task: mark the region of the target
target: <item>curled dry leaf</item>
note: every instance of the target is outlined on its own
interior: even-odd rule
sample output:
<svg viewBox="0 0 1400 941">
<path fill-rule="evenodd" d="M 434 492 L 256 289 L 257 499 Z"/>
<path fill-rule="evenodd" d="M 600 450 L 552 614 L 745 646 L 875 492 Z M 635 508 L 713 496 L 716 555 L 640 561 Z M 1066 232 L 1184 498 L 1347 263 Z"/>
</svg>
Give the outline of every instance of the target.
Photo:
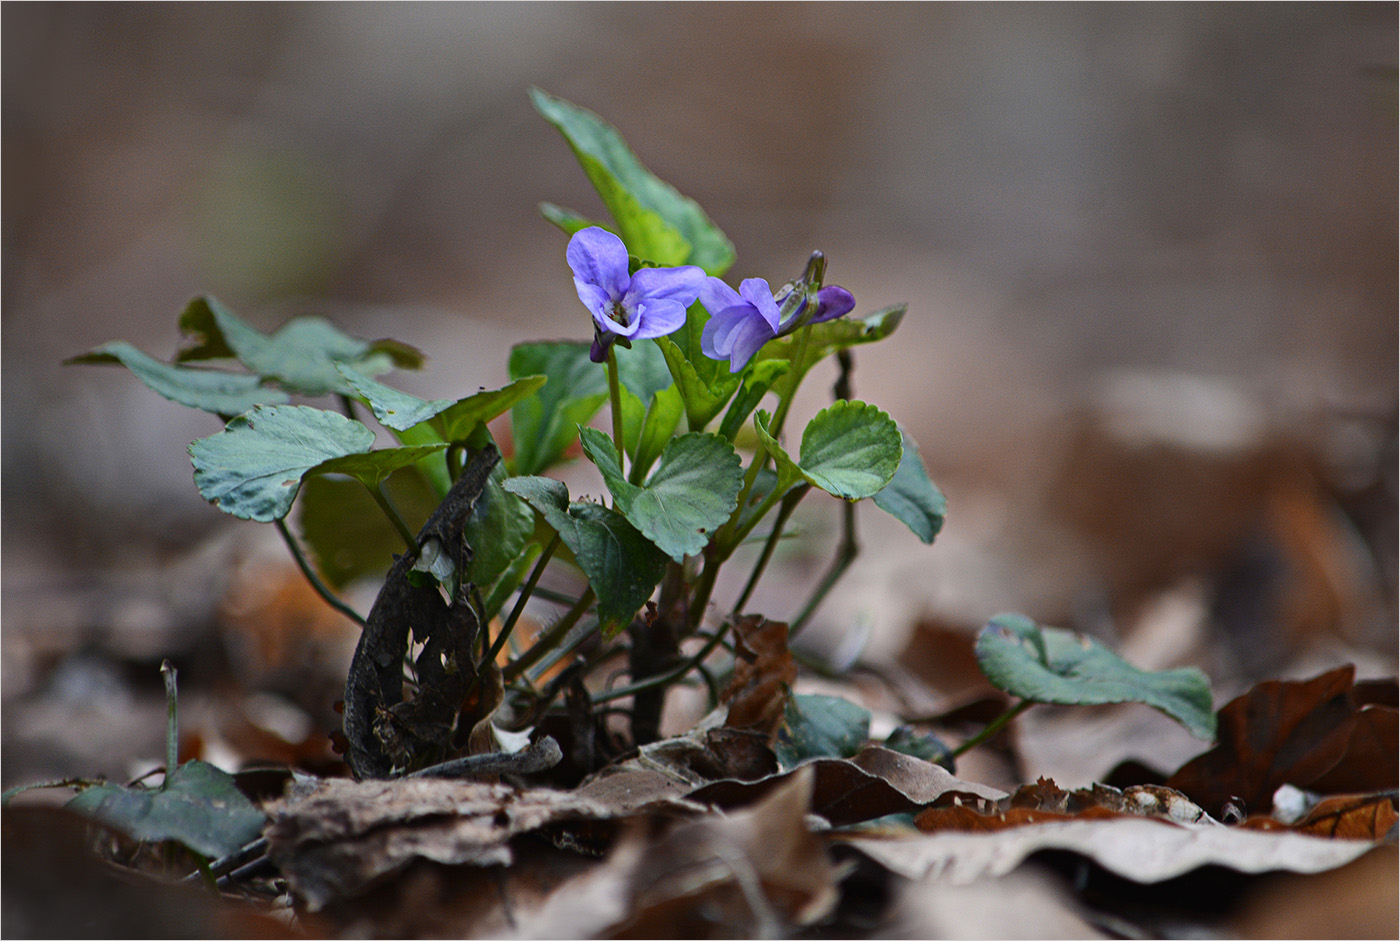
<svg viewBox="0 0 1400 941">
<path fill-rule="evenodd" d="M 782 786 L 796 774 L 810 770 L 813 782 L 810 812 L 822 816 L 834 827 L 851 825 L 893 814 L 914 812 L 940 798 L 995 802 L 1006 796 L 1002 791 L 955 777 L 940 766 L 876 746 L 869 746 L 852 759 L 814 759 L 791 771 L 750 782 L 733 780 L 717 781 L 694 790 L 687 799 L 727 809 L 748 805 Z"/>
<path fill-rule="evenodd" d="M 1248 873 L 1272 871 L 1321 872 L 1346 864 L 1376 847 L 1371 841 L 1323 840 L 1293 832 L 1269 833 L 1212 825 L 1181 825 L 1129 816 L 1110 819 L 1072 819 L 1004 829 L 994 832 L 940 832 L 911 838 L 883 839 L 852 834 L 837 835 L 835 839 L 862 852 L 894 873 L 915 880 L 933 875 L 957 884 L 1010 872 L 1034 852 L 1064 849 L 1089 859 L 1117 875 L 1141 883 L 1155 883 L 1180 876 L 1202 866 L 1217 865 Z"/>
<path fill-rule="evenodd" d="M 326 780 L 306 798 L 277 807 L 267 833 L 270 856 L 312 910 L 319 910 L 334 901 L 354 896 L 373 882 L 420 858 L 447 865 L 509 865 L 514 858 L 509 839 L 553 824 L 613 820 L 629 812 L 577 794 L 543 789 L 518 790 L 508 786 L 426 778 L 358 782 L 342 779 Z"/>
<path fill-rule="evenodd" d="M 1218 814 L 1228 801 L 1242 801 L 1248 811 L 1270 807 L 1274 792 L 1284 783 L 1325 793 L 1378 791 L 1394 787 L 1400 771 L 1397 755 L 1397 712 L 1392 701 L 1387 706 L 1375 701 L 1386 697 L 1376 684 L 1354 684 L 1354 667 L 1347 666 L 1305 681 L 1263 681 L 1218 712 L 1219 744 L 1181 767 L 1165 784 L 1182 792 L 1211 813 Z"/>
<path fill-rule="evenodd" d="M 533 916 L 517 925 L 520 937 L 760 937 L 784 936 L 792 927 L 811 924 L 830 912 L 837 901 L 837 873 L 820 840 L 806 828 L 806 811 L 813 798 L 815 770 L 805 767 L 788 775 L 758 802 L 742 810 L 681 823 L 659 838 L 641 823 L 628 828 L 603 865 L 560 888 Z"/>
</svg>

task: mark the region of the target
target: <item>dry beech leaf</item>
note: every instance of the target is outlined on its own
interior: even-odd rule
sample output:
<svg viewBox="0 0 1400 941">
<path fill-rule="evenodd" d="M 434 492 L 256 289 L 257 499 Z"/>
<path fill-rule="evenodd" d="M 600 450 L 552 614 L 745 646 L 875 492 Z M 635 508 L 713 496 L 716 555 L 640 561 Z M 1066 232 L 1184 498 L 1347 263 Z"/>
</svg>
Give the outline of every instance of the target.
<svg viewBox="0 0 1400 941">
<path fill-rule="evenodd" d="M 1371 841 L 1323 840 L 1293 832 L 1262 832 L 1212 825 L 1179 825 L 1156 820 L 1126 816 L 1109 819 L 1057 819 L 1034 826 L 1019 826 L 992 832 L 954 832 L 946 830 L 919 837 L 891 839 L 848 834 L 832 835 L 835 840 L 855 848 L 894 873 L 915 880 L 934 876 L 959 885 L 987 876 L 1000 876 L 1012 871 L 1032 853 L 1048 850 L 1066 850 L 1084 856 L 1115 874 L 1140 883 L 1153 883 L 1175 878 L 1202 866 L 1217 865 L 1248 873 L 1283 871 L 1308 873 L 1325 871 L 1348 863 L 1375 847 Z M 1007 811 L 1031 815 L 1036 811 Z"/>
<path fill-rule="evenodd" d="M 319 788 L 301 800 L 274 808 L 273 821 L 266 832 L 270 856 L 313 911 L 361 891 L 372 881 L 399 870 L 418 858 L 448 865 L 510 865 L 514 857 L 508 842 L 512 837 L 560 822 L 612 821 L 629 811 L 570 793 L 545 789 L 518 790 L 505 785 L 423 778 L 356 782 L 344 779 L 324 780 Z"/>
<path fill-rule="evenodd" d="M 1283 783 L 1326 793 L 1334 787 L 1357 793 L 1393 788 L 1400 771 L 1396 748 L 1396 710 L 1384 705 L 1359 705 L 1353 667 L 1346 666 L 1306 681 L 1269 681 L 1260 683 L 1219 710 L 1219 745 L 1182 766 L 1165 784 L 1182 792 L 1216 816 L 1228 801 L 1242 801 L 1247 809 L 1269 808 L 1274 793 Z"/>
<path fill-rule="evenodd" d="M 517 930 L 519 937 L 749 937 L 772 937 L 790 933 L 790 927 L 811 924 L 829 913 L 837 901 L 836 872 L 820 839 L 807 830 L 805 815 L 812 798 L 815 771 L 806 766 L 792 773 L 750 808 L 681 823 L 659 836 L 640 821 L 627 829 L 602 865 L 561 887 L 532 917 L 520 920 Z"/>
</svg>

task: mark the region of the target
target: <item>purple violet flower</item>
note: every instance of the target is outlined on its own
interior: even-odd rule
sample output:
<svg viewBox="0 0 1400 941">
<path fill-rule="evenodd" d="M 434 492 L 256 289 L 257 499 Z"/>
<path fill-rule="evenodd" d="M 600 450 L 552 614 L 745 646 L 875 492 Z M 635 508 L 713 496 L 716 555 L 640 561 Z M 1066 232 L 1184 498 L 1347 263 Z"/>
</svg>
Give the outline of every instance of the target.
<svg viewBox="0 0 1400 941">
<path fill-rule="evenodd" d="M 809 315 L 805 315 L 812 298 L 802 292 L 802 283 L 785 285 L 775 297 L 764 278 L 745 279 L 737 292 L 719 278 L 708 277 L 698 299 L 712 315 L 702 331 L 701 346 L 703 354 L 713 359 L 729 359 L 731 372 L 738 373 L 766 342 L 789 333 L 806 324 L 816 323 L 842 316 L 854 308 L 854 299 L 850 292 L 836 285 L 823 286 L 815 294 L 817 308 Z"/>
<path fill-rule="evenodd" d="M 620 341 L 625 347 L 631 340 L 653 338 L 670 334 L 685 324 L 687 307 L 697 299 L 705 283 L 705 272 L 697 266 L 642 268 L 629 275 L 628 252 L 622 240 L 614 234 L 596 226 L 579 230 L 571 237 L 566 253 L 580 301 L 589 309 L 595 322 L 595 337 L 589 357 L 595 362 L 604 362 L 611 343 Z"/>
</svg>

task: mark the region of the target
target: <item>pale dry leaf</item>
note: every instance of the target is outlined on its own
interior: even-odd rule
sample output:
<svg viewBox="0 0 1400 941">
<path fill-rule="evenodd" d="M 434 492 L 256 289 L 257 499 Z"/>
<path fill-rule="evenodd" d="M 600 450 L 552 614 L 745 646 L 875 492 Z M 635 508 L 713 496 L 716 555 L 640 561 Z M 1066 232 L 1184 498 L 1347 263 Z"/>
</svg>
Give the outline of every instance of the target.
<svg viewBox="0 0 1400 941">
<path fill-rule="evenodd" d="M 943 832 L 914 838 L 878 839 L 849 835 L 835 837 L 899 875 L 916 880 L 931 876 L 961 885 L 986 876 L 1000 876 L 1010 872 L 1033 853 L 1045 850 L 1066 850 L 1085 856 L 1119 876 L 1144 884 L 1175 878 L 1202 866 L 1217 865 L 1248 873 L 1283 871 L 1306 873 L 1322 872 L 1346 864 L 1375 846 L 1371 841 L 1325 840 L 1289 832 L 1255 832 L 1218 826 L 1184 826 L 1131 817 L 1113 819 L 1049 822 L 986 833 Z"/>
</svg>

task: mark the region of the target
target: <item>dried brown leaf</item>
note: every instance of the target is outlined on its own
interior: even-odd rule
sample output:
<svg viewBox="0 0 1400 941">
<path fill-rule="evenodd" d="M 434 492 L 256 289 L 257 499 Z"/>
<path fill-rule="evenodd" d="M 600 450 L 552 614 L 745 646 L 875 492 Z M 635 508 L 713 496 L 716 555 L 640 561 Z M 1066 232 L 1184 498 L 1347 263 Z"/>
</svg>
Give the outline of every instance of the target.
<svg viewBox="0 0 1400 941">
<path fill-rule="evenodd" d="M 784 721 L 784 711 L 797 675 L 796 665 L 788 648 L 788 624 L 767 620 L 754 614 L 737 619 L 733 625 L 736 638 L 734 676 L 721 698 L 729 707 L 725 728 L 760 732 L 770 745 Z"/>
<path fill-rule="evenodd" d="M 1395 710 L 1381 706 L 1358 707 L 1353 691 L 1354 667 L 1347 666 L 1305 681 L 1268 681 L 1259 684 L 1218 711 L 1220 744 L 1184 765 L 1166 783 L 1217 815 L 1228 801 L 1239 800 L 1248 808 L 1270 807 L 1273 793 L 1284 783 L 1322 792 L 1341 785 L 1352 791 L 1376 791 L 1393 786 L 1400 772 L 1396 749 Z"/>
<path fill-rule="evenodd" d="M 753 806 L 725 815 L 714 815 L 677 825 L 658 836 L 642 822 L 629 828 L 602 866 L 561 888 L 533 916 L 519 924 L 519 935 L 527 937 L 723 937 L 774 936 L 822 918 L 836 904 L 836 872 L 821 841 L 806 828 L 805 815 L 813 790 L 813 771 L 800 768 Z"/>
<path fill-rule="evenodd" d="M 1395 807 L 1395 795 L 1393 791 L 1388 793 L 1340 796 L 1325 798 L 1312 807 L 1302 818 L 1292 823 L 1285 823 L 1270 817 L 1258 816 L 1247 819 L 1239 825 L 1245 828 L 1259 830 L 1289 830 L 1327 838 L 1380 841 L 1385 838 L 1400 820 Z"/>
</svg>

